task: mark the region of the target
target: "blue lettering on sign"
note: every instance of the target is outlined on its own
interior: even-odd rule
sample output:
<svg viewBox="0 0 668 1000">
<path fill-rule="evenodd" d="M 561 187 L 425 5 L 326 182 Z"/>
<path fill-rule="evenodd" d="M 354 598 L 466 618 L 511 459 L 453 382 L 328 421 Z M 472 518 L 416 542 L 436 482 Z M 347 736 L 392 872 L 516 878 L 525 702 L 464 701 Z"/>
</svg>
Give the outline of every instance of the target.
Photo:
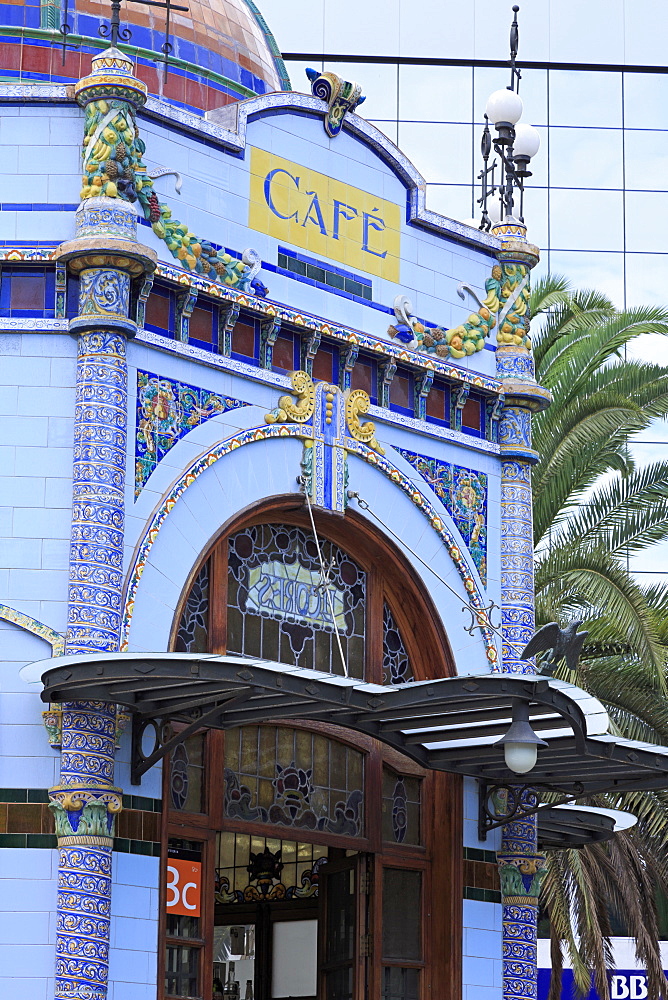
<svg viewBox="0 0 668 1000">
<path fill-rule="evenodd" d="M 608 976 L 611 1000 L 648 1000 L 648 989 L 647 974 L 640 970 L 608 970 Z M 538 969 L 538 987 L 537 994 L 538 1000 L 547 1000 L 549 992 L 550 979 L 551 973 L 549 969 Z M 571 1000 L 575 994 L 573 972 L 565 969 L 562 973 L 562 987 L 561 994 L 562 1000 Z M 600 1000 L 598 993 L 593 986 L 584 1000 Z"/>
<path fill-rule="evenodd" d="M 309 221 L 319 227 L 320 231 L 323 236 L 327 236 L 328 234 L 324 221 L 317 193 L 314 191 L 307 191 L 306 195 L 312 198 L 307 212 L 301 224 L 304 228 Z"/>
<path fill-rule="evenodd" d="M 296 191 L 300 191 L 300 178 L 294 176 L 282 168 L 275 168 L 266 175 L 264 182 L 264 195 L 266 203 L 274 215 L 283 220 L 294 220 L 299 225 L 306 227 L 308 223 L 315 225 L 324 237 L 329 235 L 317 191 L 307 191 L 303 194 L 311 199 L 302 221 L 300 222 L 298 209 L 287 215 L 279 211 L 272 197 L 272 183 L 277 174 L 283 174 L 293 182 Z M 370 247 L 370 231 L 383 232 L 387 226 L 384 219 L 374 213 L 380 212 L 377 207 L 370 212 L 362 212 L 362 251 L 383 259 L 387 256 L 387 251 L 380 252 Z M 340 220 L 352 221 L 360 215 L 357 209 L 338 200 L 333 200 L 332 237 L 337 240 L 340 238 Z"/>
<path fill-rule="evenodd" d="M 338 200 L 334 200 L 333 232 L 332 234 L 334 239 L 339 239 L 339 232 L 340 218 L 350 221 L 359 215 L 356 209 Z"/>
<path fill-rule="evenodd" d="M 374 216 L 372 212 L 378 212 L 380 209 L 374 208 L 371 213 L 363 212 L 363 239 L 362 250 L 375 256 L 382 258 L 386 257 L 387 251 L 381 253 L 371 249 L 369 245 L 369 228 L 373 229 L 377 231 L 383 231 L 385 228 L 385 223 L 382 218 Z"/>
<path fill-rule="evenodd" d="M 300 178 L 292 175 L 286 170 L 280 168 L 276 168 L 268 173 L 265 178 L 264 185 L 264 195 L 268 206 L 275 215 L 280 218 L 286 220 L 295 219 L 298 223 L 298 214 L 297 210 L 290 215 L 284 215 L 278 211 L 272 199 L 271 192 L 271 184 L 275 175 L 280 174 L 285 174 L 294 182 L 296 189 L 299 189 Z"/>
</svg>

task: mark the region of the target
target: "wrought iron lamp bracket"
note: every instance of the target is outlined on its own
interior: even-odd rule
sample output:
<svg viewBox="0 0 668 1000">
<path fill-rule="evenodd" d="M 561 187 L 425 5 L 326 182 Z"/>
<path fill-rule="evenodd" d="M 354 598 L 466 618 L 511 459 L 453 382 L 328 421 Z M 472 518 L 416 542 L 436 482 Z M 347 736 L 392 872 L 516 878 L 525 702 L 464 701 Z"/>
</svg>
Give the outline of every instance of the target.
<svg viewBox="0 0 668 1000">
<path fill-rule="evenodd" d="M 253 690 L 249 687 L 238 689 L 233 697 L 220 701 L 206 712 L 202 712 L 200 708 L 193 708 L 189 714 L 190 720 L 176 733 L 170 719 L 132 714 L 131 765 L 131 785 L 141 785 L 141 776 L 157 763 L 170 754 L 173 749 L 199 730 L 207 727 L 220 718 L 228 710 L 246 701 Z M 153 747 L 147 754 L 144 749 L 146 734 L 152 729 Z"/>
<path fill-rule="evenodd" d="M 557 786 L 533 782 L 529 784 L 490 784 L 479 780 L 478 836 L 480 841 L 485 841 L 489 831 L 499 828 L 511 822 L 523 819 L 538 813 L 581 797 L 586 793 L 583 783 L 576 782 L 571 793 Z M 549 802 L 540 802 L 539 790 L 562 793 L 557 800 Z M 505 801 L 505 812 L 489 806 L 490 799 L 494 796 L 501 801 Z"/>
</svg>

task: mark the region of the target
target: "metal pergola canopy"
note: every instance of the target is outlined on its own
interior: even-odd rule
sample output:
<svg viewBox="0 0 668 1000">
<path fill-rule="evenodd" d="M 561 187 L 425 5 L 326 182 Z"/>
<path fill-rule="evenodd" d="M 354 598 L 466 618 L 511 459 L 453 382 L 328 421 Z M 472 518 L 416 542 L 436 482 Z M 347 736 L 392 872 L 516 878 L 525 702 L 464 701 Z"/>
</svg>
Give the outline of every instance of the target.
<svg viewBox="0 0 668 1000">
<path fill-rule="evenodd" d="M 538 845 L 540 850 L 554 850 L 580 847 L 593 842 L 608 840 L 622 830 L 628 829 L 635 824 L 637 818 L 628 812 L 594 807 L 561 804 L 563 805 L 543 807 L 538 814 Z"/>
<path fill-rule="evenodd" d="M 395 687 L 370 684 L 351 678 L 246 657 L 175 653 L 95 654 L 45 660 L 23 669 L 24 678 L 43 681 L 42 700 L 49 702 L 97 700 L 124 705 L 132 712 L 135 737 L 134 780 L 171 749 L 168 741 L 143 754 L 139 746 L 147 725 L 156 720 L 177 722 L 186 727 L 179 735 L 206 727 L 222 729 L 283 719 L 299 719 L 333 723 L 373 736 L 426 767 L 479 778 L 488 786 L 526 782 L 561 792 L 564 797 L 573 798 L 604 792 L 668 787 L 668 749 L 621 739 L 608 734 L 608 716 L 600 702 L 577 687 L 545 676 L 493 673 L 414 682 Z M 549 745 L 540 749 L 535 769 L 521 779 L 506 767 L 502 747 L 494 744 L 509 728 L 514 701 L 527 703 L 533 728 Z"/>
</svg>

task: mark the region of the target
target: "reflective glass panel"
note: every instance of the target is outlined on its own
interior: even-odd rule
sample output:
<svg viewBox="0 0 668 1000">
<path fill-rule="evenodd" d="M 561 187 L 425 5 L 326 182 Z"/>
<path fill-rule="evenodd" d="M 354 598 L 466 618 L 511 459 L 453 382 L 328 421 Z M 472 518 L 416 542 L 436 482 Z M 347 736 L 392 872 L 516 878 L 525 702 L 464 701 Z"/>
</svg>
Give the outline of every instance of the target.
<svg viewBox="0 0 668 1000">
<path fill-rule="evenodd" d="M 195 998 L 201 996 L 199 988 L 199 964 L 200 948 L 178 945 L 168 945 L 166 949 L 165 982 L 165 990 L 167 995 L 171 997 Z"/>
<path fill-rule="evenodd" d="M 615 129 L 550 127 L 550 184 L 556 187 L 579 187 L 622 188 L 623 182 L 622 129 Z M 539 163 L 540 152 L 536 158 Z"/>
<path fill-rule="evenodd" d="M 549 107 L 550 125 L 588 126 L 597 128 L 622 126 L 622 74 L 618 72 L 597 72 L 562 70 L 549 70 Z"/>
<path fill-rule="evenodd" d="M 552 189 L 550 193 L 550 246 L 555 249 L 601 250 L 606 251 L 623 250 L 623 196 L 621 191 L 582 190 Z"/>
<path fill-rule="evenodd" d="M 363 803 L 364 799 L 364 755 L 344 744 L 315 733 L 278 726 L 248 726 L 226 733 L 225 800 L 225 813 L 228 818 L 275 824 L 306 830 L 361 836 L 364 831 Z"/>
<path fill-rule="evenodd" d="M 426 187 L 426 207 L 430 210 L 456 220 L 466 222 L 472 217 L 474 210 L 474 190 L 471 184 L 454 185 L 448 184 L 436 184 L 428 183 Z M 476 219 L 480 219 L 480 213 L 477 204 L 475 210 Z M 475 197 L 479 197 L 479 192 L 476 192 Z"/>
<path fill-rule="evenodd" d="M 342 653 L 350 676 L 362 678 L 364 674 L 365 651 L 366 575 L 335 543 L 320 540 L 320 550 L 329 575 L 329 590 L 323 588 L 318 549 L 311 533 L 294 526 L 262 525 L 247 528 L 231 537 L 229 543 L 228 608 L 228 651 L 339 674 L 343 674 Z"/>
<path fill-rule="evenodd" d="M 668 252 L 668 234 L 664 222 L 668 208 L 668 192 L 646 192 L 628 191 L 626 195 L 626 250 L 631 251 L 664 253 Z"/>
<path fill-rule="evenodd" d="M 668 190 L 668 131 L 632 130 L 626 128 L 624 148 L 627 184 L 628 188 L 662 191 Z"/>
<path fill-rule="evenodd" d="M 587 0 L 586 4 L 578 0 L 559 0 L 558 4 L 535 4 L 542 13 L 543 31 L 549 35 L 550 47 L 549 58 L 569 62 L 623 63 L 625 59 L 624 36 L 624 7 L 632 6 L 637 11 L 642 5 L 621 0 Z"/>
<path fill-rule="evenodd" d="M 668 76 L 664 74 L 648 73 L 624 73 L 624 124 L 626 129 L 665 129 L 668 125 L 666 110 L 668 106 Z"/>
<path fill-rule="evenodd" d="M 620 252 L 610 253 L 589 253 L 573 251 L 565 251 L 561 252 L 551 251 L 549 255 L 550 270 L 553 274 L 566 275 L 575 287 L 595 289 L 607 295 L 619 308 L 624 307 L 624 254 Z"/>
<path fill-rule="evenodd" d="M 353 958 L 354 950 L 355 872 L 350 868 L 328 875 L 327 908 L 327 934 L 326 957 L 327 962 L 347 962 Z"/>
<path fill-rule="evenodd" d="M 408 121 L 465 123 L 473 120 L 472 68 L 466 67 L 458 67 L 402 65 L 399 69 L 399 108 L 401 120 Z"/>
<path fill-rule="evenodd" d="M 422 175 L 433 183 L 470 183 L 472 179 L 472 152 L 474 137 L 473 126 L 464 124 L 416 123 L 399 122 L 399 146 L 415 165 Z"/>
<path fill-rule="evenodd" d="M 350 19 L 343 16 L 341 7 L 326 0 L 323 35 L 329 52 L 355 55 L 384 55 L 398 53 L 403 23 L 401 16 L 401 0 L 367 0 L 357 4 L 354 10 L 354 25 L 351 25 Z M 283 6 L 279 21 L 285 18 L 285 6 Z M 305 16 L 310 18 L 310 11 L 306 11 Z"/>
<path fill-rule="evenodd" d="M 327 63 L 326 69 L 340 75 L 343 79 L 359 82 L 363 87 L 362 93 L 367 97 L 357 112 L 367 120 L 378 120 L 378 127 L 386 131 L 381 121 L 397 119 L 397 76 L 398 68 L 396 64 L 353 63 Z M 307 82 L 307 88 L 310 93 L 310 83 Z"/>
<path fill-rule="evenodd" d="M 221 996 L 231 1000 L 253 1000 L 255 979 L 255 926 L 251 924 L 241 924 L 219 923 L 217 914 L 213 931 L 213 998 Z"/>
<path fill-rule="evenodd" d="M 637 253 L 627 253 L 626 257 L 627 307 L 654 305 L 665 305 L 665 278 L 668 265 L 668 257 L 664 255 Z M 659 337 L 657 343 L 653 344 L 653 351 L 648 359 L 653 361 L 662 356 L 666 348 L 665 338 Z M 650 338 L 642 337 L 643 345 Z M 659 350 L 658 354 L 653 352 Z"/>
</svg>

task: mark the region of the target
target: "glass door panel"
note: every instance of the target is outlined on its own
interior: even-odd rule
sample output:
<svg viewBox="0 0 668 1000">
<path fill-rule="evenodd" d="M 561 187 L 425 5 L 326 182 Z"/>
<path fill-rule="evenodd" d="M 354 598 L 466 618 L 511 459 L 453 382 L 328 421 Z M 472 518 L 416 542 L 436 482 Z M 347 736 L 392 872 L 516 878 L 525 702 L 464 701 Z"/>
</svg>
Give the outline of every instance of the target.
<svg viewBox="0 0 668 1000">
<path fill-rule="evenodd" d="M 214 926 L 213 949 L 213 997 L 224 996 L 230 1000 L 253 1000 L 255 993 L 255 924 L 222 924 Z"/>
<path fill-rule="evenodd" d="M 383 869 L 382 932 L 382 951 L 383 965 L 381 983 L 382 1000 L 418 1000 L 420 989 L 420 967 L 423 963 L 422 932 L 422 871 L 388 867 Z"/>
<path fill-rule="evenodd" d="M 322 910 L 324 917 L 320 941 L 321 967 L 324 1000 L 352 1000 L 364 986 L 366 978 L 366 955 L 369 949 L 365 947 L 367 923 L 366 898 L 360 891 L 362 867 L 366 865 L 366 859 L 360 855 L 329 863 L 322 869 Z"/>
<path fill-rule="evenodd" d="M 297 998 L 315 1000 L 317 989 L 317 957 L 318 923 L 317 919 L 309 920 L 286 920 L 274 922 L 272 929 L 272 1000 L 278 1000 L 284 998 Z"/>
</svg>

